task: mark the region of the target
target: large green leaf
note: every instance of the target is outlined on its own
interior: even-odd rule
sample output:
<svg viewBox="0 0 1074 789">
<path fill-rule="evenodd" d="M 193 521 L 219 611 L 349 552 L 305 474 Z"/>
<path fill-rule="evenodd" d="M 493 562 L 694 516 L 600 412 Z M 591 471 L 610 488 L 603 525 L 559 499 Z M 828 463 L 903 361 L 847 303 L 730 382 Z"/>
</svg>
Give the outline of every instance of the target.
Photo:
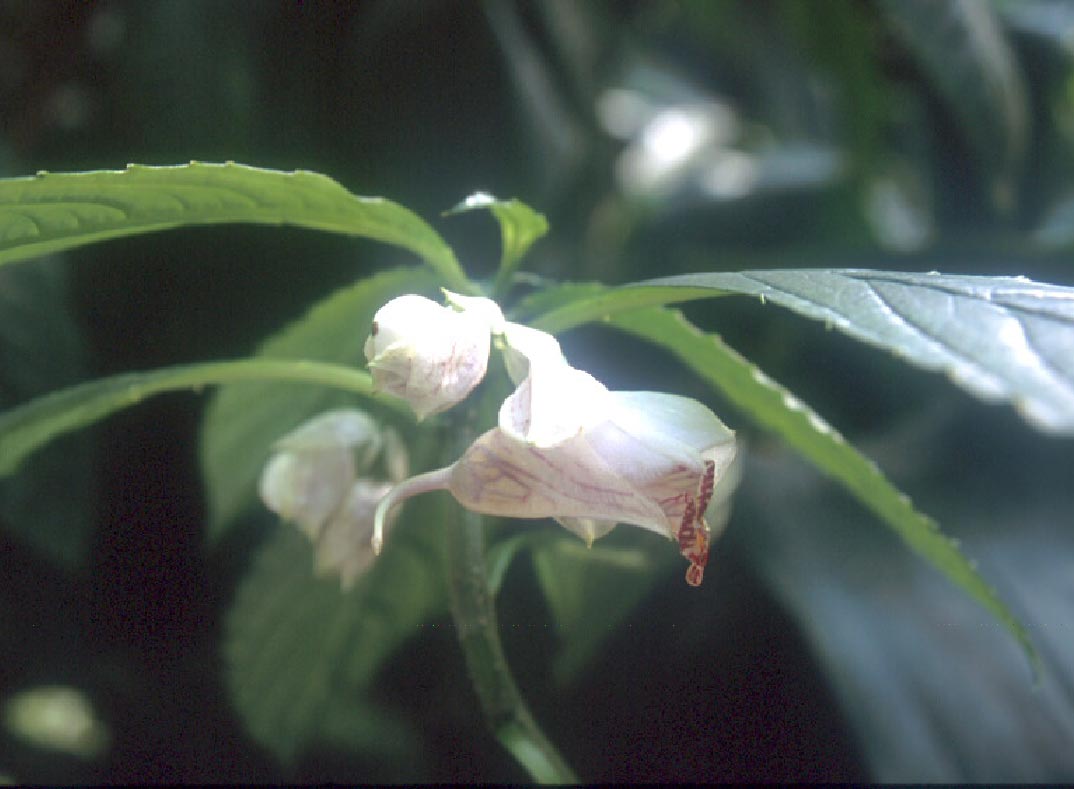
<svg viewBox="0 0 1074 789">
<path fill-rule="evenodd" d="M 8 409 L 16 403 L 77 382 L 85 374 L 84 351 L 78 327 L 67 309 L 66 271 L 56 259 L 38 266 L 0 269 L 0 408 Z M 80 565 L 88 549 L 94 525 L 92 501 L 93 476 L 92 447 L 87 435 L 60 446 L 53 447 L 34 458 L 15 476 L 0 482 L 0 523 L 21 542 L 69 568 Z M 0 439 L 0 455 L 5 451 L 6 439 Z"/>
<path fill-rule="evenodd" d="M 1022 626 L 976 571 L 972 563 L 960 552 L 956 544 L 941 533 L 934 521 L 916 510 L 907 496 L 894 487 L 873 463 L 850 446 L 843 437 L 808 406 L 730 348 L 718 336 L 701 332 L 676 311 L 660 308 L 651 308 L 615 313 L 597 285 L 589 290 L 603 310 L 604 323 L 664 347 L 762 426 L 773 431 L 827 475 L 836 480 L 899 535 L 905 543 L 991 612 L 1018 639 L 1035 669 L 1039 660 Z M 574 286 L 563 292 L 562 299 L 576 301 L 572 322 L 561 318 L 547 321 L 562 329 L 585 322 L 581 305 L 586 287 Z M 543 297 L 546 304 L 554 302 L 554 293 Z M 534 323 L 544 326 L 546 322 L 540 319 Z"/>
<path fill-rule="evenodd" d="M 352 396 L 322 388 L 298 387 L 267 383 L 226 387 L 218 392 L 208 407 L 204 420 L 201 447 L 202 468 L 208 494 L 210 540 L 218 539 L 236 516 L 254 497 L 256 481 L 273 442 L 298 424 L 318 412 L 354 401 Z M 436 279 L 425 269 L 398 269 L 373 276 L 341 290 L 314 306 L 306 315 L 265 342 L 256 355 L 262 359 L 308 359 L 354 366 L 364 363 L 363 347 L 377 309 L 396 295 L 432 289 Z"/>
<path fill-rule="evenodd" d="M 787 452 L 751 453 L 736 506 L 746 528 L 731 530 L 736 555 L 750 564 L 795 619 L 861 747 L 862 765 L 877 782 L 1046 782 L 1074 773 L 1074 697 L 1066 690 L 1074 686 L 1074 629 L 1054 623 L 1067 622 L 1074 585 L 1069 566 L 1074 544 L 1068 513 L 1074 510 L 1074 487 L 1069 485 L 1069 448 L 1020 431 L 999 430 L 982 437 L 977 424 L 980 409 L 954 410 L 938 406 L 866 438 L 870 451 L 898 466 L 910 484 L 928 490 L 937 508 L 1026 626 L 1048 664 L 1036 688 L 1026 681 L 1021 653 L 989 615 L 908 552 L 893 551 L 887 533 L 862 527 L 859 509 Z M 967 474 L 965 459 L 987 445 L 990 457 L 973 463 L 973 474 Z"/>
<path fill-rule="evenodd" d="M 206 386 L 247 381 L 271 381 L 275 386 L 287 382 L 341 389 L 353 394 L 373 396 L 372 378 L 366 372 L 336 365 L 299 360 L 248 359 L 243 360 L 185 365 L 144 372 L 127 373 L 81 384 L 51 393 L 0 414 L 0 477 L 13 473 L 28 455 L 60 436 L 91 424 L 115 412 L 138 404 L 150 396 L 175 390 L 200 390 Z"/>
<path fill-rule="evenodd" d="M 518 199 L 500 200 L 481 192 L 472 195 L 447 213 L 451 214 L 482 209 L 488 209 L 500 225 L 502 249 L 500 263 L 493 290 L 494 294 L 502 294 L 508 286 L 520 260 L 534 243 L 548 232 L 548 223 L 545 217 Z"/>
<path fill-rule="evenodd" d="M 427 261 L 451 288 L 468 293 L 469 285 L 451 249 L 427 223 L 404 207 L 384 199 L 355 196 L 329 177 L 308 171 L 285 172 L 242 165 L 194 162 L 184 165 L 161 167 L 130 165 L 124 170 L 74 173 L 41 173 L 29 177 L 0 179 L 0 264 L 118 237 L 190 225 L 230 223 L 286 224 L 371 238 L 408 249 Z"/>
<path fill-rule="evenodd" d="M 597 296 L 591 301 L 568 304 L 541 319 L 541 327 L 556 329 L 571 321 L 596 319 L 608 313 L 654 301 L 684 301 L 732 293 L 755 295 L 832 326 L 857 339 L 891 351 L 908 362 L 927 369 L 943 371 L 969 392 L 988 401 L 1009 400 L 1028 421 L 1045 431 L 1074 436 L 1074 288 L 1034 282 L 1025 278 L 905 273 L 851 269 L 841 270 L 815 270 L 803 269 L 694 274 L 663 278 L 623 287 L 619 303 L 614 291 Z M 651 301 L 643 297 L 646 288 L 652 288 Z M 678 297 L 668 288 L 680 288 Z"/>
<path fill-rule="evenodd" d="M 442 573 L 442 534 L 436 523 L 437 499 L 408 503 L 384 550 L 366 576 L 347 592 L 342 592 L 338 578 L 315 577 L 310 543 L 293 527 L 280 523 L 255 555 L 251 567 L 242 580 L 225 622 L 224 646 L 228 683 L 235 705 L 254 738 L 287 763 L 320 738 L 341 736 L 339 731 L 326 731 L 326 723 L 345 714 L 347 706 L 360 708 L 377 669 L 422 622 L 447 608 Z"/>
</svg>

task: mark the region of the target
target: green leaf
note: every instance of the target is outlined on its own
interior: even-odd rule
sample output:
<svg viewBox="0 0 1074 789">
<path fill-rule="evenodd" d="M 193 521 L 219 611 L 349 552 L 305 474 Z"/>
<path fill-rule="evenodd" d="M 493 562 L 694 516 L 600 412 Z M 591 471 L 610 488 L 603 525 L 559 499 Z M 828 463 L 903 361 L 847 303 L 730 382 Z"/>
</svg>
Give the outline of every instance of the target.
<svg viewBox="0 0 1074 789">
<path fill-rule="evenodd" d="M 906 361 L 926 369 L 943 371 L 957 384 L 984 401 L 1009 401 L 1030 423 L 1043 431 L 1074 436 L 1074 288 L 1034 282 L 1025 278 L 903 273 L 854 269 L 836 270 L 803 269 L 694 274 L 649 280 L 566 305 L 542 317 L 540 327 L 553 330 L 653 301 L 684 301 L 733 293 L 754 295 L 841 330 L 854 338 L 891 351 Z M 648 300 L 641 291 L 653 288 Z M 669 288 L 680 288 L 678 297 Z"/>
<path fill-rule="evenodd" d="M 486 555 L 490 590 L 498 594 L 507 571 L 516 558 L 525 555 L 529 557 L 560 637 L 560 643 L 553 668 L 558 683 L 568 684 L 599 651 L 606 640 L 659 580 L 663 572 L 680 563 L 678 554 L 667 550 L 666 540 L 635 530 L 617 529 L 590 548 L 577 538 L 554 526 L 543 528 L 523 527 L 488 547 Z"/>
<path fill-rule="evenodd" d="M 372 380 L 366 372 L 336 365 L 297 360 L 251 359 L 177 366 L 146 372 L 129 373 L 85 383 L 49 394 L 0 414 L 0 476 L 11 474 L 28 455 L 58 437 L 91 424 L 119 410 L 136 405 L 151 396 L 165 392 L 188 389 L 199 390 L 208 385 L 253 381 L 291 382 L 337 388 L 366 396 L 372 396 Z"/>
<path fill-rule="evenodd" d="M 256 482 L 274 441 L 304 420 L 324 410 L 353 403 L 353 396 L 324 389 L 303 388 L 269 383 L 226 387 L 218 392 L 208 406 L 202 426 L 201 463 L 208 501 L 210 543 L 219 539 L 242 509 L 255 500 Z M 305 316 L 267 340 L 257 352 L 257 358 L 266 360 L 303 358 L 352 366 L 365 364 L 363 349 L 376 310 L 396 295 L 432 290 L 436 279 L 423 269 L 396 269 L 367 278 L 339 291 L 312 307 Z"/>
<path fill-rule="evenodd" d="M 676 311 L 651 307 L 605 316 L 604 323 L 663 347 L 723 394 L 757 423 L 781 436 L 790 446 L 843 486 L 894 531 L 911 548 L 992 613 L 1019 642 L 1036 671 L 1039 659 L 1024 629 L 951 540 L 944 536 L 930 518 L 916 511 L 908 497 L 890 484 L 873 462 L 861 455 L 813 410 L 734 351 L 717 336 L 701 332 Z M 584 289 L 576 286 L 569 291 L 567 298 L 582 298 Z M 605 308 L 609 303 L 594 286 L 591 291 Z M 569 328 L 570 323 L 557 319 L 559 328 Z M 584 312 L 576 306 L 575 317 Z"/>
<path fill-rule="evenodd" d="M 60 387 L 74 384 L 84 376 L 84 350 L 79 331 L 66 306 L 67 288 L 66 272 L 56 259 L 41 265 L 0 270 L 0 407 L 5 408 Z M 81 436 L 63 446 L 54 446 L 36 456 L 15 476 L 0 483 L 0 522 L 13 537 L 51 560 L 71 570 L 84 564 L 95 524 L 92 502 L 94 485 L 93 448 L 88 436 Z M 4 452 L 4 442 L 0 439 L 0 453 Z"/>
<path fill-rule="evenodd" d="M 280 523 L 258 551 L 237 592 L 225 623 L 224 646 L 228 686 L 237 709 L 255 739 L 273 751 L 283 762 L 291 762 L 315 741 L 340 734 L 327 724 L 345 713 L 340 708 L 361 704 L 380 665 L 426 620 L 446 610 L 441 553 L 442 536 L 426 500 L 408 503 L 384 550 L 366 576 L 344 594 L 337 578 L 315 578 L 311 545 L 294 527 Z"/>
<path fill-rule="evenodd" d="M 591 548 L 572 536 L 562 535 L 536 545 L 531 554 L 536 574 L 561 639 L 561 645 L 553 667 L 557 682 L 564 684 L 572 680 L 598 652 L 607 639 L 652 589 L 661 574 L 680 558 L 674 552 L 665 550 L 667 542 L 646 534 L 624 534 L 620 528 Z"/>
<path fill-rule="evenodd" d="M 242 165 L 192 162 L 186 165 L 159 167 L 129 165 L 125 170 L 54 174 L 43 172 L 31 177 L 0 179 L 0 264 L 16 261 L 113 238 L 192 225 L 238 222 L 277 225 L 283 224 L 366 237 L 408 249 L 424 259 L 451 288 L 465 292 L 472 291 L 451 249 L 427 223 L 404 207 L 384 199 L 355 196 L 329 177 L 308 171 L 285 172 Z"/>
<path fill-rule="evenodd" d="M 488 209 L 498 222 L 501 230 L 502 250 L 500 264 L 493 288 L 493 293 L 499 295 L 505 292 L 521 259 L 533 244 L 548 232 L 548 224 L 545 217 L 517 199 L 499 200 L 485 193 L 475 193 L 446 213 L 452 214 L 481 209 Z"/>
<path fill-rule="evenodd" d="M 878 4 L 892 31 L 904 44 L 946 104 L 986 175 L 992 181 L 993 197 L 999 207 L 1012 208 L 1014 181 L 1025 152 L 1029 128 L 1029 111 L 1025 87 L 1014 53 L 1006 42 L 991 3 L 960 0 L 878 0 Z"/>
</svg>

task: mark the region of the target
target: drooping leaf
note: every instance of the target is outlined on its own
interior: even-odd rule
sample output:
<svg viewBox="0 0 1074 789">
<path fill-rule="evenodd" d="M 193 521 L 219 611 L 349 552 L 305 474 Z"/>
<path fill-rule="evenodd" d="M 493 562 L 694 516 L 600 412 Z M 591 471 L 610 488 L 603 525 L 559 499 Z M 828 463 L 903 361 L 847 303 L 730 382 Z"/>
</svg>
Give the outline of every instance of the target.
<svg viewBox="0 0 1074 789">
<path fill-rule="evenodd" d="M 1011 208 L 1013 183 L 1028 140 L 1029 113 L 1024 83 L 1013 52 L 1005 40 L 991 4 L 969 0 L 878 0 L 878 4 L 893 31 L 906 47 L 947 105 L 993 188 L 993 196 L 1000 207 Z"/>
<path fill-rule="evenodd" d="M 694 274 L 655 279 L 622 288 L 622 307 L 612 291 L 598 296 L 589 304 L 579 301 L 543 317 L 540 326 L 557 328 L 567 321 L 596 318 L 646 302 L 638 288 L 653 288 L 652 298 L 669 303 L 732 293 L 755 295 L 836 328 L 857 339 L 891 351 L 914 365 L 947 373 L 954 382 L 986 401 L 1010 401 L 1027 420 L 1043 431 L 1074 436 L 1074 287 L 1037 283 L 1025 278 L 903 273 L 854 269 L 834 270 L 803 269 Z M 667 289 L 682 288 L 678 298 Z"/>
<path fill-rule="evenodd" d="M 500 225 L 502 245 L 501 259 L 493 290 L 497 294 L 502 293 L 508 284 L 521 259 L 533 244 L 548 232 L 548 224 L 546 218 L 518 199 L 499 200 L 485 193 L 475 193 L 449 211 L 449 214 L 482 209 L 488 209 Z"/>
<path fill-rule="evenodd" d="M 0 264 L 118 237 L 192 225 L 230 223 L 285 224 L 370 238 L 409 249 L 427 262 L 451 288 L 468 293 L 469 285 L 451 249 L 428 224 L 409 210 L 386 199 L 355 196 L 329 177 L 308 171 L 285 172 L 231 163 L 194 163 L 160 168 L 130 164 L 125 170 L 72 173 L 42 173 L 28 177 L 0 179 Z"/>
<path fill-rule="evenodd" d="M 1074 509 L 1074 489 L 1069 484 L 1070 447 L 1058 442 L 1042 442 L 1025 432 L 1002 430 L 980 434 L 980 408 L 953 409 L 939 403 L 866 439 L 868 452 L 929 493 L 953 530 L 1025 624 L 1046 661 L 1037 689 L 1027 682 L 1021 655 L 1004 632 L 984 611 L 909 554 L 893 550 L 886 533 L 861 527 L 859 512 L 823 479 L 788 453 L 751 453 L 736 507 L 748 526 L 727 534 L 741 559 L 749 562 L 796 620 L 852 728 L 871 781 L 957 784 L 993 782 L 1043 783 L 1074 775 L 1074 694 L 1074 630 L 1064 626 L 1074 585 L 1069 567 L 1074 541 L 1067 514 Z M 965 460 L 983 450 L 989 454 L 967 474 Z"/>
<path fill-rule="evenodd" d="M 66 305 L 66 272 L 56 259 L 39 266 L 0 270 L 0 408 L 11 409 L 16 403 L 77 382 L 85 373 L 84 351 L 77 328 Z M 0 482 L 0 522 L 16 539 L 68 568 L 78 567 L 86 555 L 94 523 L 91 499 L 94 487 L 91 442 L 83 435 L 64 446 L 53 447 L 34 458 L 16 475 Z M 6 451 L 6 441 L 0 437 L 0 455 Z"/>
<path fill-rule="evenodd" d="M 236 707 L 254 738 L 270 749 L 285 763 L 293 760 L 318 739 L 341 735 L 326 725 L 345 713 L 339 707 L 358 706 L 378 668 L 422 622 L 447 608 L 442 576 L 441 536 L 427 501 L 408 503 L 387 544 L 368 574 L 345 594 L 337 577 L 315 578 L 311 545 L 293 526 L 280 523 L 257 552 L 228 613 L 223 639 L 228 683 Z"/>
<path fill-rule="evenodd" d="M 243 360 L 185 365 L 144 372 L 127 373 L 81 384 L 51 393 L 0 414 L 0 477 L 13 473 L 26 456 L 58 437 L 91 424 L 119 410 L 136 405 L 151 396 L 165 392 L 181 390 L 200 390 L 206 386 L 246 381 L 295 382 L 322 387 L 332 387 L 367 396 L 373 396 L 372 379 L 366 372 L 336 365 L 299 360 L 247 359 Z"/>
<path fill-rule="evenodd" d="M 209 541 L 218 539 L 241 509 L 254 499 L 256 481 L 273 442 L 300 423 L 321 411 L 353 402 L 353 396 L 321 388 L 287 386 L 274 383 L 228 386 L 218 392 L 207 409 L 202 430 L 201 461 L 209 507 Z M 265 342 L 257 352 L 257 359 L 307 359 L 353 366 L 365 365 L 363 349 L 376 310 L 393 297 L 406 293 L 432 289 L 436 279 L 424 269 L 399 269 L 378 274 L 337 292 L 310 309 L 303 317 Z"/>
<path fill-rule="evenodd" d="M 701 332 L 676 311 L 654 307 L 610 314 L 609 302 L 597 285 L 588 288 L 603 311 L 596 311 L 593 316 L 604 315 L 604 323 L 659 345 L 716 388 L 758 424 L 780 435 L 787 443 L 826 474 L 837 481 L 900 536 L 906 544 L 987 609 L 1016 637 L 1036 671 L 1038 659 L 1025 630 L 952 541 L 942 534 L 933 520 L 917 511 L 907 496 L 894 487 L 873 463 L 848 444 L 843 437 L 808 406 L 722 342 L 718 336 Z M 585 286 L 572 286 L 562 297 L 575 302 L 570 321 L 564 317 L 571 304 L 534 323 L 543 327 L 550 323 L 562 330 L 583 323 Z M 542 299 L 546 305 L 555 301 L 552 291 Z"/>
</svg>

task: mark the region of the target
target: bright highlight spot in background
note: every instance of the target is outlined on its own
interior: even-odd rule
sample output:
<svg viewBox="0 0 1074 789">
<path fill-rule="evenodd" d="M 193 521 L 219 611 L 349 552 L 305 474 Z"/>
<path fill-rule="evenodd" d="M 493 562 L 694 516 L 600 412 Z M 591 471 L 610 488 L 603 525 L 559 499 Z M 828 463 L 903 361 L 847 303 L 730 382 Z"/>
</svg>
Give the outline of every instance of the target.
<svg viewBox="0 0 1074 789">
<path fill-rule="evenodd" d="M 98 719 L 90 702 L 82 692 L 75 688 L 63 686 L 42 686 L 20 692 L 7 701 L 3 710 L 3 726 L 12 736 L 36 747 L 67 753 L 86 759 L 96 758 L 109 746 L 110 734 L 106 726 Z"/>
</svg>

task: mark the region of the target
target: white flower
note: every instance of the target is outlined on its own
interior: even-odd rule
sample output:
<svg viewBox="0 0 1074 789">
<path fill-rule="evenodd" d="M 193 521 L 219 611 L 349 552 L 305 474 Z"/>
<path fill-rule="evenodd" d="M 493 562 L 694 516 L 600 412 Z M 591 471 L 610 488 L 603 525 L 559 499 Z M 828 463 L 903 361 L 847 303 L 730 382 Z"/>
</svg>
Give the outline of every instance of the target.
<svg viewBox="0 0 1074 789">
<path fill-rule="evenodd" d="M 285 520 L 294 522 L 315 547 L 315 570 L 319 575 L 340 574 L 343 589 L 349 588 L 373 561 L 371 541 L 375 508 L 393 484 L 360 478 L 382 453 L 391 479 L 397 481 L 406 475 L 405 451 L 393 430 L 379 428 L 367 414 L 351 408 L 327 412 L 306 422 L 276 442 L 273 455 L 264 468 L 259 483 L 260 497 L 266 506 Z"/>
<path fill-rule="evenodd" d="M 502 322 L 502 314 L 494 303 L 487 299 L 461 297 L 448 294 L 462 311 L 442 306 L 429 299 L 415 295 L 404 295 L 389 301 L 375 314 L 371 334 L 365 343 L 364 350 L 376 387 L 407 400 L 419 418 L 444 411 L 466 397 L 485 375 L 490 347 L 490 333 L 495 323 Z"/>
<path fill-rule="evenodd" d="M 362 450 L 364 466 L 379 449 L 381 440 L 377 426 L 369 416 L 362 411 L 341 409 L 327 412 L 308 421 L 275 442 L 273 454 L 260 477 L 259 493 L 266 506 L 286 520 L 294 521 L 311 540 L 317 540 L 328 519 L 338 507 L 348 488 L 355 478 L 358 460 L 355 456 L 357 450 Z"/>
<path fill-rule="evenodd" d="M 621 522 L 652 530 L 676 541 L 689 564 L 687 582 L 700 585 L 708 555 L 710 532 L 704 516 L 717 482 L 728 472 L 736 453 L 735 435 L 708 408 L 689 398 L 654 392 L 612 392 L 591 376 L 566 364 L 553 337 L 508 323 L 503 335 L 516 357 L 507 361 L 513 376 L 526 375 L 516 390 L 500 407 L 498 426 L 479 437 L 453 466 L 413 478 L 394 489 L 379 505 L 373 546 L 379 548 L 384 517 L 398 500 L 427 490 L 447 489 L 465 508 L 486 514 L 523 518 L 552 517 L 590 543 Z"/>
</svg>

